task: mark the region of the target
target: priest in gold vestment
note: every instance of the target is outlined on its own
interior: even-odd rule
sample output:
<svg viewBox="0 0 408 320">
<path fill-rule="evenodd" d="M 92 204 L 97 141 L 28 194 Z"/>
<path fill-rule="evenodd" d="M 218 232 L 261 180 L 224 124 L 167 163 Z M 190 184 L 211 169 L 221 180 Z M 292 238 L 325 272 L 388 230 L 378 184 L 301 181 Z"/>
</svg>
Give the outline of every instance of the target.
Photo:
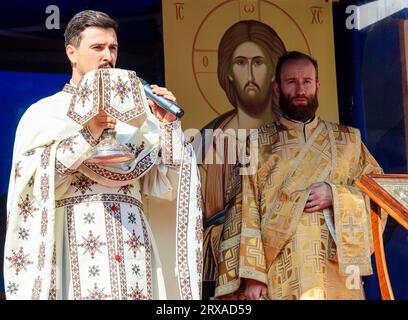
<svg viewBox="0 0 408 320">
<path fill-rule="evenodd" d="M 372 274 L 371 255 L 373 251 L 369 203 L 355 186 L 355 181 L 363 174 L 383 172 L 361 141 L 360 132 L 354 128 L 325 121 L 315 115 L 318 105 L 317 96 L 320 88 L 317 61 L 299 52 L 291 52 L 282 56 L 277 64 L 274 91 L 279 98 L 282 116 L 276 123 L 262 126 L 251 139 L 258 139 L 259 147 L 257 173 L 252 175 L 241 175 L 241 195 L 236 197 L 235 204 L 227 213 L 218 256 L 218 273 L 215 294 L 219 299 L 326 299 L 365 299 L 360 276 Z"/>
</svg>

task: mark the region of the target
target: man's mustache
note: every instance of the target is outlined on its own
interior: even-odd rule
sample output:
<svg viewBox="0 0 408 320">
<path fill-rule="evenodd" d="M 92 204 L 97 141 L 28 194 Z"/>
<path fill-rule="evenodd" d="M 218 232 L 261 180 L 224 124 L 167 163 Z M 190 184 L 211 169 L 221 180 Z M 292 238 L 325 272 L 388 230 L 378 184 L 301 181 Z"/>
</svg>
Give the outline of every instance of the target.
<svg viewBox="0 0 408 320">
<path fill-rule="evenodd" d="M 260 89 L 260 88 L 257 83 L 253 82 L 254 81 L 250 81 L 246 83 L 244 87 L 244 90 L 247 89 L 248 86 L 253 86 L 257 88 L 259 91 Z"/>
<path fill-rule="evenodd" d="M 305 95 L 298 95 L 294 96 L 292 99 L 291 97 L 291 102 L 297 99 L 307 99 L 305 100 L 310 101 L 310 97 L 309 97 Z"/>
<path fill-rule="evenodd" d="M 101 68 L 103 68 L 107 66 L 111 66 L 109 67 L 114 68 L 114 67 L 112 63 L 108 61 L 108 62 L 103 63 L 98 66 L 99 70 Z"/>
</svg>

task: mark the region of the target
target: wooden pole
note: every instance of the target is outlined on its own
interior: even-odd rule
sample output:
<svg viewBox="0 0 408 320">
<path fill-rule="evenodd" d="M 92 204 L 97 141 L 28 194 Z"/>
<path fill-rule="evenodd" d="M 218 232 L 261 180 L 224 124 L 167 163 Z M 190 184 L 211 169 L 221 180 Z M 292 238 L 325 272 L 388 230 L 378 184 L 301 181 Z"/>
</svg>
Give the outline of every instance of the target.
<svg viewBox="0 0 408 320">
<path fill-rule="evenodd" d="M 370 202 L 373 239 L 375 256 L 377 271 L 378 278 L 381 294 L 383 300 L 394 300 L 394 297 L 388 273 L 383 242 L 382 232 L 381 213 L 381 209 L 375 202 L 371 200 Z"/>
</svg>

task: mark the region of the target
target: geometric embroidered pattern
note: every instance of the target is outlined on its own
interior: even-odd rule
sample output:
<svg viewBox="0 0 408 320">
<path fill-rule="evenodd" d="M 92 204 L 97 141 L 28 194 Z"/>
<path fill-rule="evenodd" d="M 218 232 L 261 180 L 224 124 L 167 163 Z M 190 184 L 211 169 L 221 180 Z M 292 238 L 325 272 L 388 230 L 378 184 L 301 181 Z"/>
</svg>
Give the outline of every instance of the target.
<svg viewBox="0 0 408 320">
<path fill-rule="evenodd" d="M 146 272 L 146 279 L 147 295 L 147 299 L 153 299 L 152 277 L 152 266 L 151 259 L 152 261 L 151 245 L 149 240 L 149 236 L 147 232 L 147 229 L 146 224 L 144 220 L 144 218 L 141 214 L 140 218 L 142 226 L 143 231 L 144 243 L 145 252 L 145 256 L 146 266 L 145 264 Z"/>
<path fill-rule="evenodd" d="M 93 266 L 89 266 L 89 271 L 88 269 L 89 274 L 89 277 L 93 277 L 100 276 L 100 270 L 99 266 L 95 265 L 91 265 Z"/>
<path fill-rule="evenodd" d="M 199 184 L 197 187 L 196 196 L 196 200 L 197 208 L 201 210 L 204 208 L 203 203 L 202 195 L 201 190 L 201 188 Z"/>
<path fill-rule="evenodd" d="M 228 239 L 232 238 L 238 235 L 241 231 L 241 226 L 242 222 L 241 217 L 242 213 L 241 206 L 236 205 L 238 206 L 234 206 L 227 211 L 225 223 L 224 222 L 223 239 L 224 241 Z M 240 198 L 239 194 L 237 198 L 238 202 Z"/>
<path fill-rule="evenodd" d="M 21 161 L 18 161 L 15 168 L 15 173 L 14 177 L 16 181 L 17 179 L 17 178 L 21 177 L 21 172 L 19 171 L 23 168 L 20 167 L 21 163 Z"/>
<path fill-rule="evenodd" d="M 129 194 L 131 194 L 131 191 L 130 190 L 135 187 L 131 184 L 127 185 L 126 185 L 119 188 L 118 192 L 121 192 L 126 195 Z"/>
<path fill-rule="evenodd" d="M 47 232 L 48 220 L 48 212 L 46 208 L 43 208 L 42 216 L 41 221 L 41 227 L 40 234 L 44 237 Z"/>
<path fill-rule="evenodd" d="M 137 145 L 129 142 L 125 144 L 130 150 L 130 152 L 134 154 L 135 158 L 137 158 L 142 151 L 143 151 L 145 147 L 145 143 L 143 140 L 140 145 L 137 147 L 135 146 Z"/>
<path fill-rule="evenodd" d="M 63 87 L 62 91 L 73 95 L 74 94 L 76 93 L 76 87 L 72 85 L 68 84 L 64 84 L 66 85 Z"/>
<path fill-rule="evenodd" d="M 135 264 L 136 265 L 132 265 L 132 271 L 134 275 L 140 275 L 140 272 L 141 270 L 139 266 Z"/>
<path fill-rule="evenodd" d="M 200 248 L 197 248 L 196 251 L 197 268 L 197 272 L 200 273 L 202 272 L 203 260 L 202 256 L 202 252 Z"/>
<path fill-rule="evenodd" d="M 185 165 L 181 168 L 180 179 L 180 195 L 178 202 L 179 211 L 177 224 L 178 230 L 177 246 L 179 249 L 177 253 L 177 261 L 179 272 L 179 284 L 181 291 L 182 300 L 192 300 L 191 290 L 191 286 L 189 270 L 187 258 L 188 253 L 187 242 L 187 232 L 188 224 L 187 226 L 189 208 L 188 210 L 188 199 L 190 195 L 190 185 L 191 167 L 190 163 L 191 155 L 191 150 L 186 147 L 183 161 L 184 160 Z"/>
<path fill-rule="evenodd" d="M 46 249 L 44 241 L 40 244 L 38 256 L 38 263 L 37 267 L 40 272 L 44 267 L 45 259 L 45 251 Z"/>
<path fill-rule="evenodd" d="M 134 258 L 135 257 L 136 257 L 137 252 L 141 250 L 140 249 L 143 245 L 143 244 L 140 240 L 140 236 L 136 236 L 135 231 L 135 230 L 132 231 L 132 235 L 126 242 L 126 243 L 129 247 L 128 251 L 133 251 Z"/>
<path fill-rule="evenodd" d="M 100 167 L 97 165 L 92 163 L 86 162 L 83 163 L 87 168 L 91 170 L 95 173 L 101 176 L 111 180 L 118 181 L 124 181 L 136 179 L 144 173 L 155 163 L 157 157 L 158 151 L 157 147 L 137 163 L 133 171 L 125 174 L 118 173 L 110 171 Z"/>
<path fill-rule="evenodd" d="M 131 204 L 136 205 L 139 209 L 143 210 L 143 206 L 141 202 L 134 198 L 129 196 L 124 195 L 112 194 L 94 194 L 96 195 L 91 195 L 77 196 L 64 199 L 56 201 L 56 208 L 73 205 L 81 203 L 92 202 L 96 201 L 97 202 L 101 201 L 106 202 L 122 202 Z"/>
<path fill-rule="evenodd" d="M 138 157 L 141 152 L 145 149 L 145 143 L 143 140 L 140 145 L 136 148 L 134 150 L 134 154 L 136 158 Z"/>
<path fill-rule="evenodd" d="M 66 150 L 68 150 L 73 154 L 74 152 L 74 148 L 73 150 L 74 145 L 77 145 L 77 142 L 75 142 L 75 139 L 79 136 L 77 135 L 70 137 L 63 140 L 59 143 L 58 149 L 62 149 L 62 153 L 64 154 Z"/>
<path fill-rule="evenodd" d="M 80 131 L 80 133 L 85 140 L 92 146 L 94 147 L 99 143 L 101 139 L 95 139 L 90 132 L 87 126 L 84 126 Z"/>
<path fill-rule="evenodd" d="M 88 99 L 89 101 L 89 97 L 92 93 L 92 91 L 90 88 L 91 84 L 88 84 L 88 80 L 86 80 L 84 84 L 81 86 L 77 92 L 78 98 L 82 103 L 83 107 L 85 106 L 85 103 Z"/>
<path fill-rule="evenodd" d="M 293 272 L 292 268 L 292 264 L 291 255 L 292 249 L 289 247 L 284 250 L 282 250 L 280 254 L 276 260 L 275 268 L 278 280 L 276 279 L 274 280 L 279 282 L 279 284 L 280 284 L 286 281 L 287 281 L 287 279 L 291 278 Z"/>
<path fill-rule="evenodd" d="M 123 103 L 125 98 L 127 97 L 130 91 L 130 89 L 127 85 L 127 82 L 124 82 L 119 75 L 117 80 L 112 87 L 113 92 L 115 93 L 115 97 L 118 96 L 120 97 L 121 103 Z"/>
<path fill-rule="evenodd" d="M 201 217 L 197 217 L 196 220 L 196 226 L 195 231 L 196 229 L 196 233 L 195 237 L 197 241 L 202 241 L 203 239 L 203 232 L 202 219 Z"/>
<path fill-rule="evenodd" d="M 122 221 L 121 204 L 119 203 L 114 203 L 111 205 L 105 203 L 105 208 L 107 207 L 109 212 L 111 216 L 113 216 L 114 227 L 116 231 L 115 234 L 116 241 L 114 245 L 116 252 L 119 256 L 124 257 L 125 255 L 124 250 L 123 227 Z M 126 272 L 125 262 L 123 258 L 120 258 L 118 262 L 119 266 L 118 270 L 119 272 L 119 276 L 121 295 L 122 298 L 126 297 L 127 293 L 127 289 Z M 116 256 L 115 259 L 117 262 Z"/>
<path fill-rule="evenodd" d="M 45 148 L 42 154 L 41 155 L 41 167 L 45 169 L 49 164 L 50 157 L 51 151 L 51 146 Z"/>
<path fill-rule="evenodd" d="M 29 254 L 24 254 L 23 247 L 20 247 L 18 253 L 13 250 L 12 251 L 13 255 L 5 258 L 10 262 L 12 267 L 15 268 L 16 275 L 18 275 L 20 271 L 24 269 L 26 271 L 27 271 L 26 267 L 31 264 L 33 264 L 33 262 L 28 259 Z"/>
<path fill-rule="evenodd" d="M 106 300 L 110 296 L 105 293 L 104 292 L 105 288 L 99 289 L 96 283 L 94 284 L 94 288 L 91 290 L 88 289 L 89 295 L 85 297 L 84 296 L 84 300 Z"/>
<path fill-rule="evenodd" d="M 33 212 L 38 211 L 38 208 L 34 207 L 29 199 L 29 195 L 27 194 L 25 199 L 19 204 L 18 205 L 21 211 L 20 210 L 20 215 L 22 215 L 24 220 L 25 223 L 28 217 L 33 217 Z"/>
<path fill-rule="evenodd" d="M 128 295 L 131 300 L 146 300 L 147 298 L 143 293 L 143 289 L 140 289 L 138 283 L 136 283 L 136 287 L 134 289 L 132 286 L 131 290 L 132 290 L 130 294 Z"/>
<path fill-rule="evenodd" d="M 19 234 L 18 238 L 22 240 L 27 240 L 29 236 L 29 234 L 28 230 L 24 228 L 20 228 L 18 234 Z"/>
<path fill-rule="evenodd" d="M 181 125 L 181 121 L 172 121 L 174 122 L 166 123 L 160 123 L 161 135 L 164 141 L 161 142 L 161 147 L 164 149 L 163 154 L 163 163 L 170 166 L 176 166 L 180 165 L 180 159 L 174 159 L 173 140 L 173 132 L 175 132 L 175 130 L 179 129 Z"/>
<path fill-rule="evenodd" d="M 106 69 L 101 69 L 100 73 L 102 77 L 104 92 L 104 97 L 103 99 L 105 112 L 117 119 L 123 122 L 126 122 L 139 116 L 145 113 L 145 109 L 139 85 L 139 81 L 134 71 L 128 71 L 128 75 L 130 82 L 130 90 L 123 81 L 119 77 L 119 83 L 117 82 L 112 88 L 111 82 L 110 71 Z M 127 111 L 122 113 L 115 108 L 110 105 L 111 99 L 111 89 L 116 90 L 116 95 L 119 95 L 120 99 L 125 98 L 132 91 L 133 99 L 132 103 L 134 107 Z"/>
<path fill-rule="evenodd" d="M 41 177 L 41 197 L 43 201 L 46 201 L 48 199 L 49 195 L 49 177 L 47 174 L 43 174 L 45 175 Z"/>
<path fill-rule="evenodd" d="M 316 240 L 309 244 L 312 245 L 304 252 L 305 262 L 306 262 L 312 266 L 312 272 L 317 273 L 324 273 L 325 271 L 325 262 L 326 258 L 325 255 L 326 249 L 324 245 L 321 241 Z"/>
<path fill-rule="evenodd" d="M 65 210 L 66 212 L 69 243 L 70 253 L 71 270 L 72 278 L 72 283 L 74 298 L 76 300 L 81 300 L 81 285 L 79 265 L 77 242 L 74 215 L 74 211 L 72 206 L 68 206 Z"/>
<path fill-rule="evenodd" d="M 134 212 L 129 212 L 128 215 L 128 222 L 132 224 L 135 224 L 136 222 L 136 216 Z"/>
<path fill-rule="evenodd" d="M 38 276 L 34 281 L 34 283 L 32 291 L 32 295 L 31 299 L 34 300 L 39 300 L 41 292 L 42 283 L 42 279 Z"/>
<path fill-rule="evenodd" d="M 19 285 L 15 283 L 9 282 L 9 284 L 8 284 L 6 292 L 10 294 L 14 294 L 13 295 L 17 293 L 19 288 Z"/>
<path fill-rule="evenodd" d="M 76 171 L 68 168 L 64 165 L 57 159 L 55 159 L 55 168 L 57 172 L 63 176 L 74 173 Z"/>
<path fill-rule="evenodd" d="M 119 277 L 118 276 L 118 271 L 117 262 L 114 257 L 118 254 L 115 243 L 115 236 L 113 220 L 114 219 L 112 210 L 112 206 L 110 204 L 104 203 L 104 207 L 106 232 L 107 246 L 109 267 L 109 271 L 111 282 L 111 297 L 114 301 L 119 299 L 118 284 Z"/>
<path fill-rule="evenodd" d="M 70 87 L 65 86 L 64 90 L 67 88 L 72 92 L 73 96 L 70 103 L 67 114 L 71 119 L 80 124 L 83 124 L 99 112 L 98 85 L 99 81 L 99 77 L 98 72 L 96 72 L 93 80 L 92 89 L 91 89 L 86 80 L 85 84 L 82 84 L 82 79 L 75 90 L 70 90 Z M 79 115 L 75 110 L 76 103 L 80 100 L 84 106 L 86 100 L 89 100 L 89 97 L 92 93 L 92 106 L 89 112 L 82 116 Z"/>
<path fill-rule="evenodd" d="M 89 235 L 88 238 L 82 237 L 84 240 L 85 241 L 81 244 L 79 244 L 79 247 L 81 247 L 85 249 L 84 254 L 88 252 L 90 253 L 92 259 L 94 259 L 95 253 L 99 251 L 100 252 L 102 251 L 98 250 L 103 246 L 107 244 L 99 240 L 100 236 L 95 237 L 92 233 L 92 231 L 89 231 Z"/>
<path fill-rule="evenodd" d="M 91 212 L 84 214 L 84 219 L 83 219 L 85 224 L 94 224 L 95 222 L 95 213 Z"/>
<path fill-rule="evenodd" d="M 76 175 L 75 177 L 76 181 L 72 182 L 71 181 L 71 186 L 73 186 L 76 188 L 75 192 L 76 192 L 80 191 L 83 195 L 84 194 L 88 191 L 90 191 L 92 192 L 91 186 L 97 184 L 94 181 L 83 175 L 79 175 L 79 176 Z"/>
<path fill-rule="evenodd" d="M 52 263 L 51 278 L 51 282 L 49 291 L 48 300 L 56 300 L 56 289 L 57 283 L 56 285 L 57 280 L 56 279 L 57 275 L 56 274 L 57 270 L 56 259 L 56 245 L 54 241 L 54 246 L 52 258 Z"/>
</svg>

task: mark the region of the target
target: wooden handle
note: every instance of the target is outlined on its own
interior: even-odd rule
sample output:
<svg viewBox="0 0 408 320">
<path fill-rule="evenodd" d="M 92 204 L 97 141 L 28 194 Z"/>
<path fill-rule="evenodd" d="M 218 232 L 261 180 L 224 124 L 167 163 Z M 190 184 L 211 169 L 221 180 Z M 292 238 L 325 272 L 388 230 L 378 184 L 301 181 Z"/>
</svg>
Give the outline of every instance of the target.
<svg viewBox="0 0 408 320">
<path fill-rule="evenodd" d="M 381 294 L 383 300 L 394 300 L 394 297 L 389 277 L 385 255 L 383 243 L 382 231 L 381 214 L 381 208 L 372 200 L 370 201 L 371 213 L 372 229 L 374 246 L 375 258 L 378 278 Z"/>
</svg>

